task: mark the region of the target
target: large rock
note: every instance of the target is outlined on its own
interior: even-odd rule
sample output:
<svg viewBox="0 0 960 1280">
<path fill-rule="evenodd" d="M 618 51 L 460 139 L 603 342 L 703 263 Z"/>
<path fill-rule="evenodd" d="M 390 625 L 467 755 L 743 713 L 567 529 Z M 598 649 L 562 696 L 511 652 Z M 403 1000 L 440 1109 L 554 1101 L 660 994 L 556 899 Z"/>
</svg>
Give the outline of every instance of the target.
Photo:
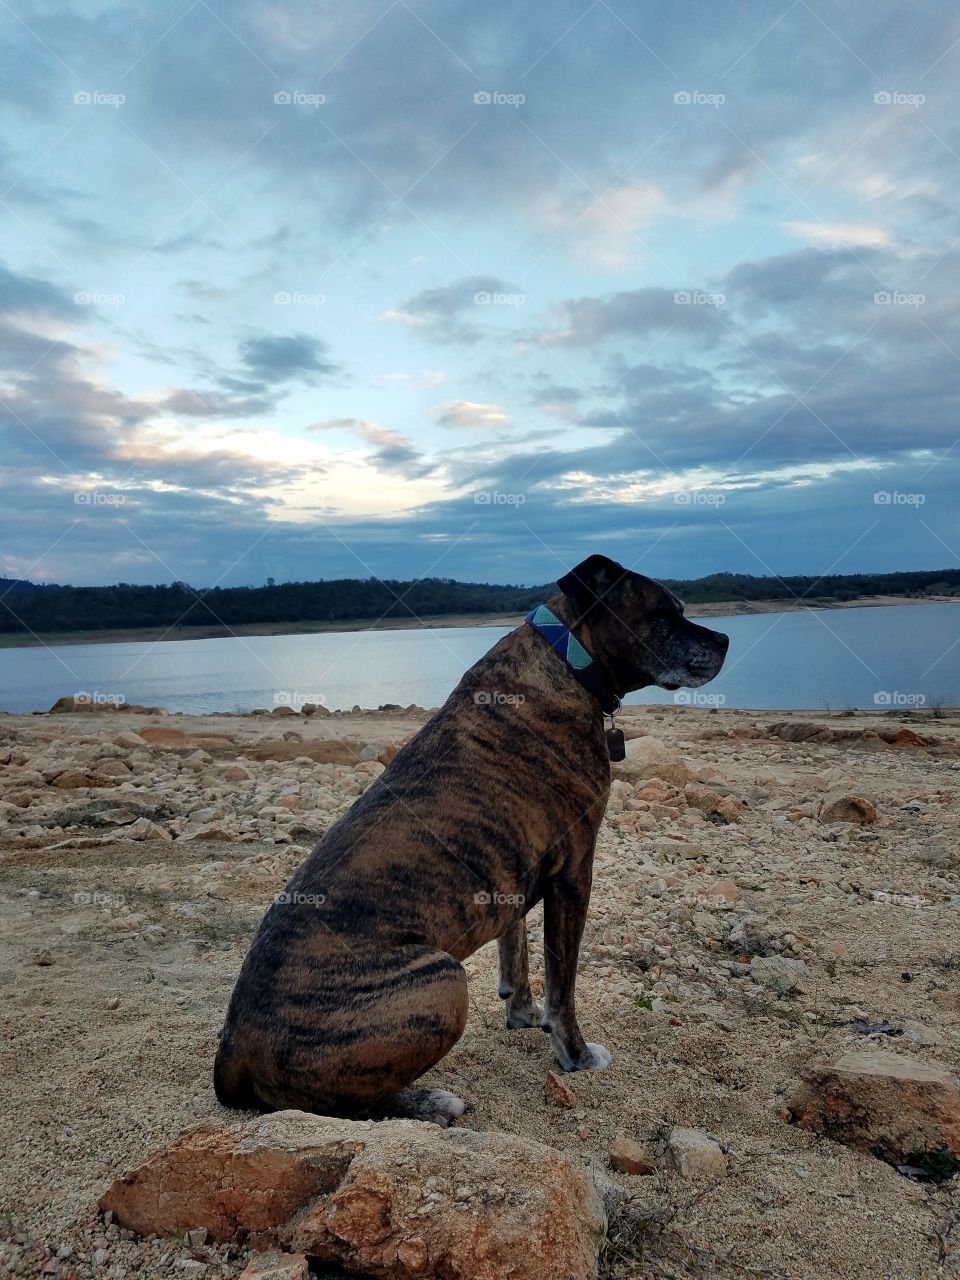
<svg viewBox="0 0 960 1280">
<path fill-rule="evenodd" d="M 912 1163 L 923 1153 L 948 1151 L 960 1156 L 960 1083 L 944 1068 L 885 1051 L 849 1052 L 834 1063 L 815 1062 L 807 1071 L 787 1104 L 788 1119 L 800 1126 L 895 1163 Z"/>
<path fill-rule="evenodd" d="M 725 1155 L 719 1144 L 708 1135 L 692 1129 L 674 1128 L 667 1139 L 667 1149 L 673 1165 L 681 1176 L 688 1179 L 717 1180 L 726 1176 L 727 1168 Z"/>
<path fill-rule="evenodd" d="M 256 1248 L 281 1248 L 364 1275 L 397 1280 L 542 1280 L 593 1280 L 605 1221 L 602 1205 L 591 1183 L 566 1157 L 549 1147 L 505 1134 L 441 1128 L 418 1121 L 353 1122 L 286 1110 L 228 1128 L 207 1125 L 191 1131 L 116 1182 L 99 1203 L 124 1226 L 141 1234 L 168 1234 L 204 1227 L 215 1241 L 244 1241 Z"/>
<path fill-rule="evenodd" d="M 641 781 L 648 778 L 659 778 L 682 788 L 694 775 L 680 755 L 658 738 L 650 736 L 632 738 L 625 746 L 625 759 L 613 766 L 613 776 L 633 781 Z"/>
<path fill-rule="evenodd" d="M 819 821 L 823 823 L 843 822 L 860 825 L 877 823 L 878 813 L 872 802 L 864 797 L 839 790 L 828 794 L 821 803 L 817 815 Z"/>
</svg>

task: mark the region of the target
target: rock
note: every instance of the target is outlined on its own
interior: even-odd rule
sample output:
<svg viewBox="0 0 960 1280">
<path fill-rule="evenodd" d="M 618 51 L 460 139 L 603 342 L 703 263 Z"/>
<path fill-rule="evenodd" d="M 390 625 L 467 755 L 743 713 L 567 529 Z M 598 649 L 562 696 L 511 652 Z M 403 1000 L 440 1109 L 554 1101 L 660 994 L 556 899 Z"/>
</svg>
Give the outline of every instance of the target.
<svg viewBox="0 0 960 1280">
<path fill-rule="evenodd" d="M 739 822 L 749 811 L 744 801 L 732 795 L 723 795 L 713 789 L 692 781 L 685 788 L 684 794 L 688 804 L 708 816 L 714 815 L 729 823 Z"/>
<path fill-rule="evenodd" d="M 564 1109 L 571 1109 L 577 1105 L 576 1095 L 565 1081 L 553 1071 L 548 1071 L 545 1087 L 545 1101 L 552 1105 Z"/>
<path fill-rule="evenodd" d="M 878 814 L 874 805 L 867 798 L 842 791 L 829 792 L 822 801 L 817 812 L 818 821 L 822 823 L 845 822 L 859 825 L 872 824 L 878 821 Z"/>
<path fill-rule="evenodd" d="M 892 745 L 901 748 L 925 749 L 927 745 L 927 741 L 915 732 L 907 728 L 903 728 L 898 731 L 890 738 L 885 739 Z"/>
<path fill-rule="evenodd" d="M 191 737 L 184 731 L 176 728 L 161 726 L 147 726 L 139 730 L 139 737 L 145 742 L 151 745 L 162 746 L 186 746 L 192 743 Z"/>
<path fill-rule="evenodd" d="M 245 1242 L 258 1249 L 281 1248 L 358 1272 L 396 1280 L 442 1275 L 447 1280 L 539 1280 L 544 1276 L 575 1280 L 593 1280 L 606 1219 L 597 1192 L 581 1170 L 554 1149 L 507 1134 L 448 1129 L 412 1120 L 349 1121 L 284 1110 L 224 1129 L 209 1123 L 189 1132 L 114 1183 L 99 1203 L 123 1226 L 142 1234 L 168 1234 L 206 1227 L 213 1240 Z"/>
<path fill-rule="evenodd" d="M 164 828 L 146 818 L 139 818 L 133 823 L 122 828 L 118 835 L 119 839 L 146 840 L 157 840 L 168 841 L 172 840 L 171 834 Z"/>
<path fill-rule="evenodd" d="M 849 1146 L 872 1153 L 892 1163 L 915 1163 L 918 1154 L 947 1151 L 960 1156 L 960 1082 L 947 1069 L 886 1051 L 868 1050 L 846 1053 L 834 1063 L 815 1062 L 808 1069 L 786 1105 L 789 1121 Z"/>
<path fill-rule="evenodd" d="M 290 717 L 298 715 L 297 711 L 289 705 L 282 704 L 274 707 L 270 712 L 271 718 L 281 718 Z"/>
<path fill-rule="evenodd" d="M 632 738 L 625 746 L 625 759 L 613 766 L 614 777 L 637 781 L 655 777 L 682 787 L 693 778 L 693 774 L 680 755 L 657 738 L 649 736 Z"/>
<path fill-rule="evenodd" d="M 241 1274 L 240 1280 L 309 1280 L 309 1268 L 307 1258 L 301 1254 L 282 1253 L 275 1251 L 260 1254 L 250 1262 Z"/>
<path fill-rule="evenodd" d="M 400 745 L 394 742 L 389 742 L 383 746 L 376 758 L 378 762 L 386 766 L 395 758 L 400 749 Z"/>
<path fill-rule="evenodd" d="M 308 702 L 301 707 L 301 713 L 305 716 L 316 716 L 320 718 L 330 717 L 331 713 L 324 705 Z"/>
<path fill-rule="evenodd" d="M 91 786 L 93 781 L 92 776 L 85 771 L 77 769 L 68 768 L 63 771 L 53 780 L 51 785 L 59 789 L 74 789 Z"/>
<path fill-rule="evenodd" d="M 646 1176 L 655 1173 L 655 1165 L 645 1147 L 640 1143 L 624 1135 L 618 1135 L 610 1145 L 610 1161 L 612 1168 L 619 1172 L 631 1175 Z"/>
<path fill-rule="evenodd" d="M 720 901 L 733 902 L 737 897 L 738 892 L 735 884 L 729 880 L 718 880 L 711 887 L 709 891 L 709 896 Z"/>
<path fill-rule="evenodd" d="M 225 781 L 231 781 L 231 782 L 252 780 L 253 776 L 250 770 L 239 764 L 234 763 L 224 768 L 221 775 Z"/>
<path fill-rule="evenodd" d="M 780 956 L 754 956 L 750 965 L 750 975 L 754 981 L 784 995 L 796 990 L 803 978 L 809 976 L 809 969 L 804 961 Z"/>
<path fill-rule="evenodd" d="M 715 1180 L 725 1177 L 727 1170 L 725 1155 L 718 1143 L 707 1135 L 696 1130 L 675 1128 L 668 1139 L 667 1150 L 674 1166 L 682 1177 L 690 1179 L 706 1179 Z"/>
</svg>

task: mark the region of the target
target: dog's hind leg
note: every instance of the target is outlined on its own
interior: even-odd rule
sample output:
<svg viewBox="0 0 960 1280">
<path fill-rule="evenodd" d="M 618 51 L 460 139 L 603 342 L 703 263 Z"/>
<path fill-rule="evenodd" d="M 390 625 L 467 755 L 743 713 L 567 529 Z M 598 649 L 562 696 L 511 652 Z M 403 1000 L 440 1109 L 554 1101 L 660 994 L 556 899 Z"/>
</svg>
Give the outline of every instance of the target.
<svg viewBox="0 0 960 1280">
<path fill-rule="evenodd" d="M 511 926 L 498 942 L 500 972 L 498 994 L 506 1003 L 506 1024 L 509 1029 L 540 1027 L 543 1012 L 533 999 L 529 981 L 527 928 L 525 919 L 521 918 Z"/>
<path fill-rule="evenodd" d="M 257 1105 L 268 1110 L 292 1108 L 323 1114 L 361 1118 L 411 1116 L 446 1125 L 463 1111 L 463 1103 L 445 1090 L 409 1087 L 453 1047 L 465 1027 L 468 1008 L 466 973 L 450 954 L 420 943 L 343 954 L 334 962 L 327 956 L 285 971 L 267 985 L 238 983 L 216 1065 L 217 1093 L 229 1105 Z"/>
</svg>

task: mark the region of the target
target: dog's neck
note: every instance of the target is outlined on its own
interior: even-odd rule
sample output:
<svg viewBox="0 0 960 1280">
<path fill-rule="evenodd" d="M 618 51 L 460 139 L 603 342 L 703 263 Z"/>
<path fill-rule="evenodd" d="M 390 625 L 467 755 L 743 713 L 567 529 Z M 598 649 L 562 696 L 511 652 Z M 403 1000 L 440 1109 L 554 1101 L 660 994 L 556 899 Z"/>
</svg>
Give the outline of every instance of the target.
<svg viewBox="0 0 960 1280">
<path fill-rule="evenodd" d="M 591 695 L 606 715 L 619 708 L 621 692 L 612 678 L 607 664 L 594 646 L 594 638 L 586 620 L 577 620 L 572 606 L 567 597 L 560 595 L 551 598 L 545 607 L 575 639 L 589 657 L 592 673 L 596 674 L 596 680 L 584 679 L 585 672 L 577 670 L 577 666 L 568 657 L 567 662 L 575 678 Z"/>
</svg>

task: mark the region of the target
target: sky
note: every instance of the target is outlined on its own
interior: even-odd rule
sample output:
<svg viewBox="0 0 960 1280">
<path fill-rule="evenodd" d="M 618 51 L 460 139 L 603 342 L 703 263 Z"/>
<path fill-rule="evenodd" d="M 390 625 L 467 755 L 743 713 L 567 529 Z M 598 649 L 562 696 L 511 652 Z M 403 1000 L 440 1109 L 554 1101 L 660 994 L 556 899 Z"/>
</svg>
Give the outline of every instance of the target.
<svg viewBox="0 0 960 1280">
<path fill-rule="evenodd" d="M 504 583 L 542 584 L 596 551 L 657 578 L 723 572 L 790 574 L 956 567 L 960 553 L 960 12 L 952 3 L 816 0 L 626 4 L 626 0 L 352 0 L 124 0 L 0 3 L 0 575 L 74 584 L 187 582 L 198 587 L 342 577 L 444 577 Z"/>
</svg>

